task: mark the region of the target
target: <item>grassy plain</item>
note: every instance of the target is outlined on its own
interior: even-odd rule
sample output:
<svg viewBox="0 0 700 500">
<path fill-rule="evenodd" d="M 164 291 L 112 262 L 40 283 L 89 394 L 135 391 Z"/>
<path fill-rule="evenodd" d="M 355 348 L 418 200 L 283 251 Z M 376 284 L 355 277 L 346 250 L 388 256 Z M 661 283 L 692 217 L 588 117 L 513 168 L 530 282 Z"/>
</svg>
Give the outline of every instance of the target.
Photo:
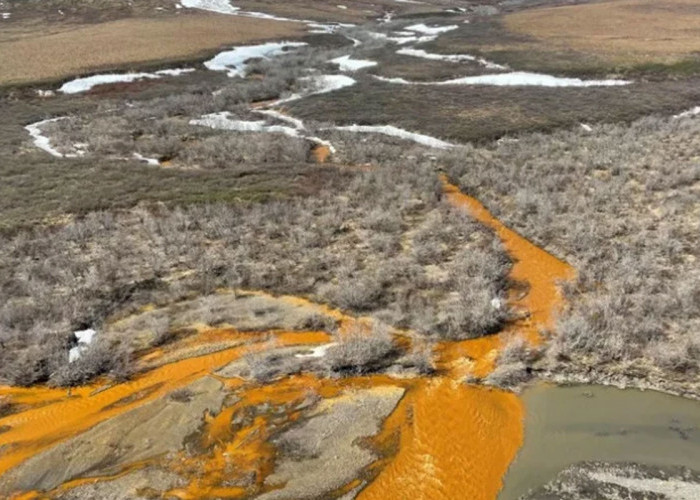
<svg viewBox="0 0 700 500">
<path fill-rule="evenodd" d="M 54 32 L 46 34 L 44 23 L 14 24 L 0 36 L 0 85 L 19 84 L 42 81 L 52 81 L 82 73 L 110 70 L 149 63 L 167 64 L 202 57 L 214 50 L 230 44 L 245 43 L 263 39 L 299 37 L 305 33 L 305 25 L 270 20 L 189 12 L 181 14 L 152 18 L 127 18 L 95 24 L 62 25 Z"/>
</svg>

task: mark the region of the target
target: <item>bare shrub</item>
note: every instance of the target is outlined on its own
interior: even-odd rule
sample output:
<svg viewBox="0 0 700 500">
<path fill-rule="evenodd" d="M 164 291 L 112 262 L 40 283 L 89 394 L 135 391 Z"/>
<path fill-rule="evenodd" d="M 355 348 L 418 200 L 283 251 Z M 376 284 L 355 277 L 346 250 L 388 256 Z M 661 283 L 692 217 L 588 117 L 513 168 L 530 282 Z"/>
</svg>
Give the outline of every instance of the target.
<svg viewBox="0 0 700 500">
<path fill-rule="evenodd" d="M 104 375 L 119 381 L 123 381 L 129 377 L 133 370 L 130 350 L 121 344 L 115 344 L 97 340 L 94 344 L 90 345 L 82 354 L 80 358 L 71 363 L 66 362 L 50 375 L 50 384 L 58 386 L 77 386 L 85 383 L 97 376 Z"/>
<path fill-rule="evenodd" d="M 700 120 L 694 118 L 676 119 L 649 117 L 628 125 L 600 125 L 591 133 L 578 129 L 520 136 L 517 141 L 502 141 L 494 145 L 451 151 L 441 159 L 464 190 L 475 195 L 505 222 L 551 252 L 565 258 L 578 270 L 577 282 L 567 288 L 568 305 L 557 324 L 551 351 L 551 359 L 602 372 L 612 363 L 630 367 L 637 376 L 648 368 L 647 361 L 668 372 L 694 371 L 692 333 L 700 324 L 700 274 L 698 269 L 697 194 L 694 187 L 700 179 L 700 166 L 691 159 L 698 146 Z"/>
<path fill-rule="evenodd" d="M 338 335 L 336 339 L 336 344 L 328 349 L 323 359 L 325 368 L 331 373 L 338 373 L 345 374 L 350 373 L 357 374 L 368 373 L 381 370 L 392 364 L 400 352 L 388 330 L 384 325 L 374 324 L 370 331 L 358 326 L 350 332 Z"/>
</svg>

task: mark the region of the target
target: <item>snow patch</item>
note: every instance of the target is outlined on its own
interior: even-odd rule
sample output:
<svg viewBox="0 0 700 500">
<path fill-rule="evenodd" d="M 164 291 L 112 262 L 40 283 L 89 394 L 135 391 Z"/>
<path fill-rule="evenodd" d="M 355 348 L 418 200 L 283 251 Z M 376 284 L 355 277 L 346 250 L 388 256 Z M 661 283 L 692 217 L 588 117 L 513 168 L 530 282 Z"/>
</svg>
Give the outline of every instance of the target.
<svg viewBox="0 0 700 500">
<path fill-rule="evenodd" d="M 224 14 L 237 14 L 240 8 L 232 6 L 228 0 L 181 0 L 181 5 L 184 7 L 204 10 Z"/>
<path fill-rule="evenodd" d="M 404 130 L 394 126 L 388 125 L 379 126 L 359 125 L 352 125 L 350 126 L 343 126 L 335 127 L 336 130 L 360 133 L 376 133 L 398 138 L 405 139 L 426 146 L 441 149 L 445 149 L 453 147 L 455 145 L 433 137 Z"/>
<path fill-rule="evenodd" d="M 305 126 L 302 120 L 295 118 L 274 110 L 256 110 L 255 113 L 270 117 L 290 124 L 295 128 L 299 130 L 304 130 Z"/>
<path fill-rule="evenodd" d="M 356 59 L 352 59 L 350 55 L 346 55 L 331 60 L 329 61 L 338 65 L 341 71 L 348 71 L 353 72 L 364 68 L 376 66 L 377 62 L 369 60 Z"/>
<path fill-rule="evenodd" d="M 148 165 L 152 165 L 156 166 L 160 165 L 160 163 L 158 159 L 153 158 L 149 158 L 142 155 L 140 153 L 134 152 L 133 154 L 134 158 L 140 161 L 147 163 Z"/>
<path fill-rule="evenodd" d="M 700 106 L 696 106 L 696 107 L 673 116 L 674 119 L 676 119 L 693 116 L 700 114 Z"/>
<path fill-rule="evenodd" d="M 564 78 L 543 74 L 524 72 L 510 72 L 506 73 L 491 74 L 466 77 L 436 82 L 413 82 L 400 78 L 392 78 L 376 77 L 376 79 L 389 83 L 408 85 L 482 85 L 505 86 L 531 86 L 554 87 L 584 87 L 607 86 L 621 86 L 630 84 L 632 81 L 620 80 L 583 80 L 576 78 Z"/>
<path fill-rule="evenodd" d="M 177 69 L 167 69 L 158 71 L 154 73 L 141 73 L 101 74 L 72 80 L 63 84 L 57 91 L 67 94 L 73 94 L 85 92 L 97 86 L 106 84 L 119 83 L 127 83 L 145 79 L 158 79 L 164 76 L 176 76 L 195 71 L 195 68 L 181 68 Z"/>
<path fill-rule="evenodd" d="M 0 19 L 5 20 L 9 19 L 11 17 L 11 13 L 9 12 L 1 12 L 0 15 Z"/>
<path fill-rule="evenodd" d="M 84 330 L 76 331 L 75 330 L 74 335 L 77 340 L 77 345 L 69 350 L 69 363 L 72 363 L 80 358 L 85 351 L 88 347 L 93 341 L 97 333 L 94 329 L 88 329 Z"/>
<path fill-rule="evenodd" d="M 439 26 L 430 26 L 420 23 L 422 24 L 417 24 L 406 27 L 403 29 L 410 31 L 421 33 L 428 35 L 437 35 L 457 29 L 459 25 Z"/>
<path fill-rule="evenodd" d="M 56 157 L 64 157 L 64 155 L 51 146 L 50 137 L 43 135 L 42 127 L 47 124 L 56 122 L 65 119 L 65 117 L 58 117 L 41 121 L 25 126 L 25 128 L 33 139 L 34 145 L 39 148 Z"/>
<path fill-rule="evenodd" d="M 246 46 L 240 46 L 220 53 L 210 60 L 204 63 L 205 67 L 214 71 L 225 71 L 229 77 L 239 76 L 245 77 L 247 69 L 247 63 L 250 59 L 261 58 L 266 59 L 283 54 L 288 48 L 300 47 L 308 44 L 301 42 L 271 42 L 265 44 Z"/>
<path fill-rule="evenodd" d="M 352 78 L 344 75 L 315 75 L 301 78 L 298 81 L 306 84 L 307 90 L 276 101 L 273 105 L 276 106 L 280 104 L 286 103 L 298 100 L 309 96 L 327 93 L 354 85 L 357 81 Z"/>
<path fill-rule="evenodd" d="M 507 67 L 467 54 L 441 54 L 429 53 L 422 49 L 406 48 L 397 50 L 397 54 L 433 60 L 452 62 L 466 62 L 464 61 L 476 62 L 484 66 L 489 69 L 494 69 L 505 70 Z"/>
<path fill-rule="evenodd" d="M 294 357 L 301 358 L 319 358 L 323 357 L 328 350 L 334 346 L 338 343 L 329 343 L 314 348 L 308 353 L 297 353 Z"/>
</svg>

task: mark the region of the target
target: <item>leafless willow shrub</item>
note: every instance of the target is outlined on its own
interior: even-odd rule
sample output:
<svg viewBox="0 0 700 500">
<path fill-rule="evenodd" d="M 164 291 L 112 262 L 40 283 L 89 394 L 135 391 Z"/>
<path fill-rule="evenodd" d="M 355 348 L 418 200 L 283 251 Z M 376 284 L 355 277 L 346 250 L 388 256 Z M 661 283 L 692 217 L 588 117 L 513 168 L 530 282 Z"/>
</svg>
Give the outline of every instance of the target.
<svg viewBox="0 0 700 500">
<path fill-rule="evenodd" d="M 458 179 L 462 188 L 478 197 L 511 226 L 540 245 L 570 262 L 578 270 L 578 280 L 568 290 L 569 305 L 557 326 L 552 351 L 553 357 L 605 370 L 605 364 L 623 362 L 641 366 L 644 357 L 665 370 L 692 370 L 694 364 L 685 362 L 691 333 L 700 326 L 700 279 L 697 217 L 698 201 L 696 187 L 700 177 L 700 165 L 692 159 L 700 144 L 700 120 L 694 118 L 674 119 L 649 117 L 629 125 L 600 125 L 592 134 L 576 130 L 521 136 L 517 142 L 503 142 L 493 146 L 452 151 L 443 159 L 453 179 Z"/>
<path fill-rule="evenodd" d="M 341 190 L 321 191 L 314 197 L 285 199 L 250 205 L 196 205 L 185 207 L 139 207 L 123 212 L 92 214 L 59 227 L 36 229 L 15 234 L 0 249 L 0 336 L 8 347 L 0 355 L 12 360 L 23 355 L 36 361 L 20 364 L 0 362 L 0 377 L 13 383 L 28 384 L 50 379 L 71 385 L 103 370 L 97 351 L 94 362 L 76 365 L 75 373 L 56 372 L 66 358 L 73 330 L 89 327 L 98 328 L 116 314 L 120 319 L 147 303 L 165 304 L 210 293 L 218 287 L 264 290 L 305 296 L 353 312 L 375 315 L 395 326 L 412 328 L 430 336 L 446 333 L 459 338 L 492 331 L 504 316 L 491 302 L 503 294 L 510 263 L 494 234 L 454 211 L 440 198 L 439 181 L 430 164 L 420 163 L 409 168 L 401 158 L 396 158 L 380 169 L 358 172 Z M 208 310 L 202 305 L 191 322 L 215 323 L 226 319 L 225 311 Z M 417 237 L 421 245 L 441 247 L 440 254 L 426 262 L 413 253 Z M 152 335 L 138 337 L 159 343 L 175 325 L 154 324 Z M 46 335 L 56 339 L 58 347 L 49 349 L 43 341 Z"/>
<path fill-rule="evenodd" d="M 400 353 L 399 349 L 385 325 L 375 324 L 370 331 L 359 327 L 352 331 L 336 337 L 335 344 L 327 350 L 323 359 L 324 365 L 328 372 L 337 374 L 356 373 L 368 373 L 381 370 L 392 364 Z"/>
</svg>

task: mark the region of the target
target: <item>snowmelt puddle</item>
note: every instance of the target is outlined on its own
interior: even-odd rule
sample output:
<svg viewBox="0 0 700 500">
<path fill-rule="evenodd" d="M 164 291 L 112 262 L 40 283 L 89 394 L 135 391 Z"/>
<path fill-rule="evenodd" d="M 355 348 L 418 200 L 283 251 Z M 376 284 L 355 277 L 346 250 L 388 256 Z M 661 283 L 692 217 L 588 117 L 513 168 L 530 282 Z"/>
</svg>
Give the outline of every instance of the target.
<svg viewBox="0 0 700 500">
<path fill-rule="evenodd" d="M 526 72 L 510 72 L 506 73 L 500 73 L 465 77 L 443 81 L 431 82 L 415 82 L 400 78 L 390 78 L 375 76 L 376 79 L 388 83 L 406 85 L 427 85 L 431 86 L 446 85 L 481 85 L 504 86 L 531 86 L 554 87 L 585 87 L 608 86 L 622 86 L 631 84 L 631 81 L 623 80 L 583 80 L 576 78 L 557 77 L 550 75 Z"/>
<path fill-rule="evenodd" d="M 266 59 L 283 54 L 288 49 L 307 45 L 306 43 L 298 42 L 283 41 L 281 42 L 271 42 L 258 45 L 240 46 L 222 52 L 218 54 L 212 59 L 204 63 L 205 67 L 214 71 L 225 71 L 229 77 L 246 76 L 248 63 L 249 60 L 261 58 Z"/>
<path fill-rule="evenodd" d="M 167 76 L 177 76 L 195 71 L 195 68 L 182 68 L 178 69 L 168 69 L 157 71 L 153 73 L 133 73 L 111 74 L 102 74 L 85 77 L 72 80 L 63 84 L 58 90 L 65 94 L 74 94 L 88 91 L 97 86 L 106 84 L 119 83 L 127 83 L 147 79 L 158 79 Z"/>
</svg>

